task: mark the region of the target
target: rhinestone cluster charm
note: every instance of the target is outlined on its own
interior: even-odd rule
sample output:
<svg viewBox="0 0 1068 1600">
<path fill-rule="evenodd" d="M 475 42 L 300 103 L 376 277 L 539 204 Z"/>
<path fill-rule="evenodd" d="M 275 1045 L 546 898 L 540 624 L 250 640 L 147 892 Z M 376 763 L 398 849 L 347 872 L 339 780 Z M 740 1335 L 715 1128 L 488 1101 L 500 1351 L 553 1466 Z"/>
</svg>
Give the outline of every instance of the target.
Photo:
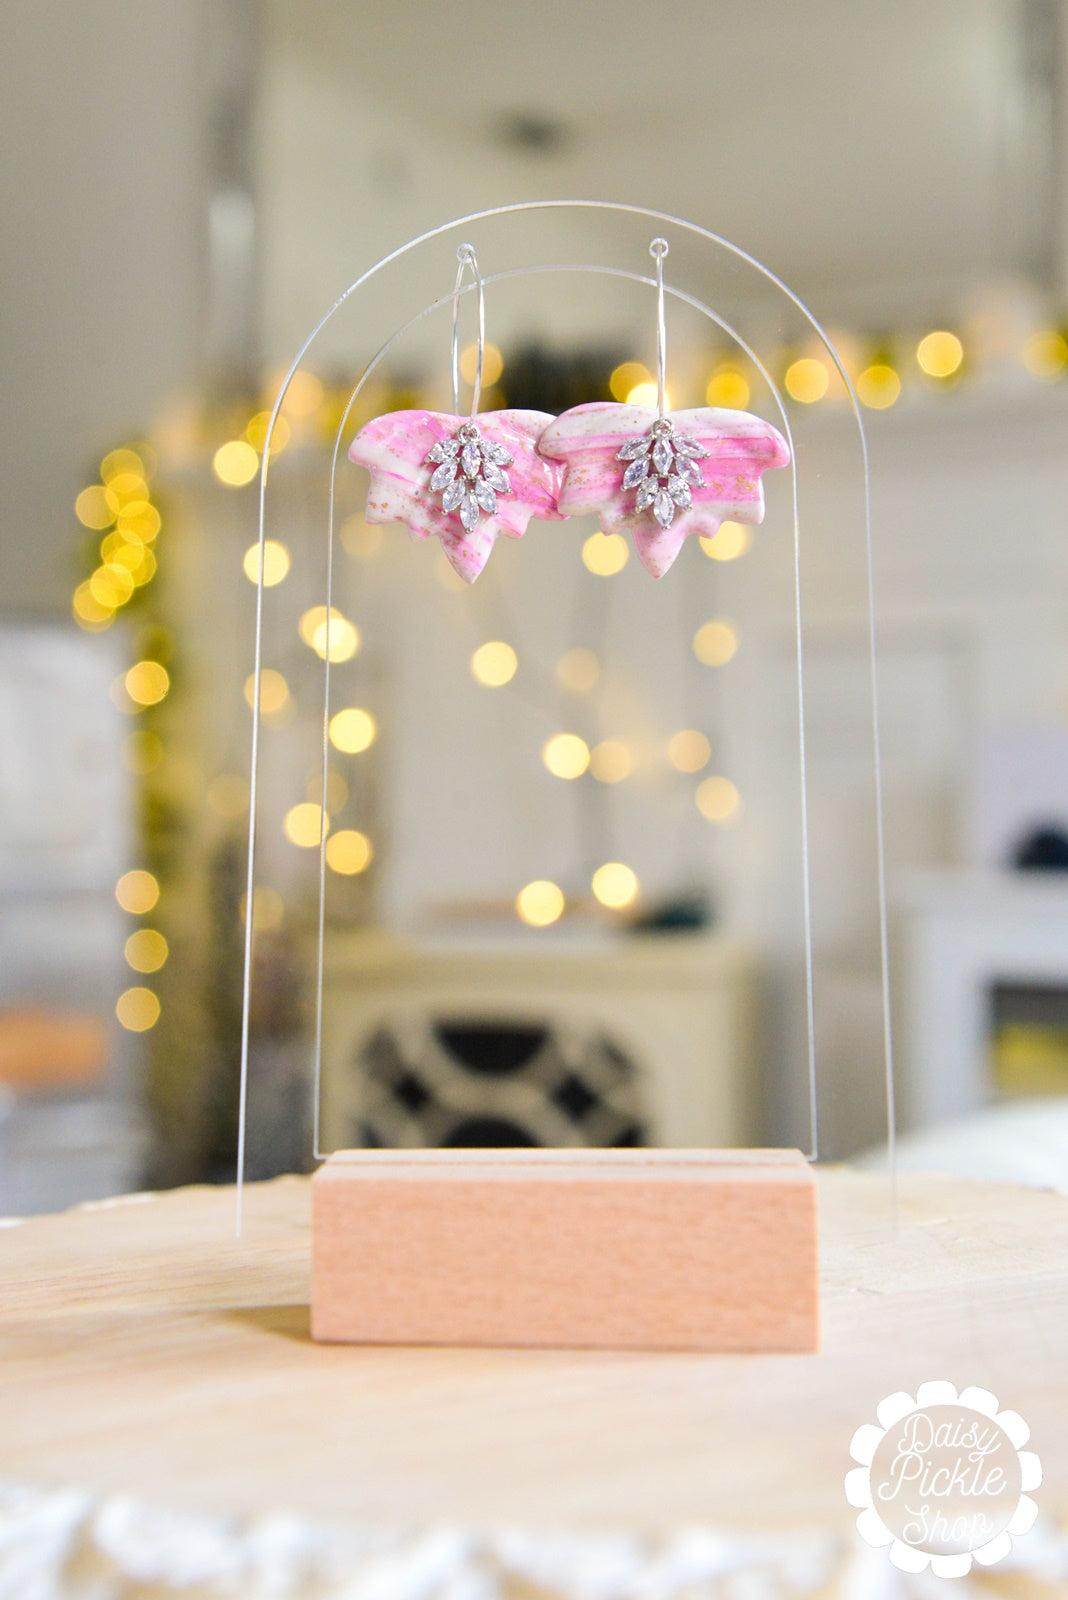
<svg viewBox="0 0 1068 1600">
<path fill-rule="evenodd" d="M 511 494 L 511 483 L 505 468 L 513 464 L 513 458 L 502 445 L 482 438 L 473 421 L 462 425 L 455 437 L 441 440 L 432 447 L 425 459 L 427 464 L 436 467 L 430 478 L 430 491 L 441 493 L 442 509 L 448 513 L 457 513 L 466 531 L 471 532 L 476 525 L 480 511 L 492 516 L 496 512 L 498 496 Z"/>
<path fill-rule="evenodd" d="M 617 459 L 628 462 L 622 481 L 623 490 L 636 489 L 635 506 L 638 511 L 650 509 L 661 528 L 669 528 L 678 509 L 689 509 L 692 503 L 692 487 L 702 485 L 702 476 L 696 460 L 708 456 L 708 450 L 693 437 L 676 434 L 671 418 L 663 417 L 655 422 L 647 434 L 627 441 L 617 452 Z"/>
</svg>

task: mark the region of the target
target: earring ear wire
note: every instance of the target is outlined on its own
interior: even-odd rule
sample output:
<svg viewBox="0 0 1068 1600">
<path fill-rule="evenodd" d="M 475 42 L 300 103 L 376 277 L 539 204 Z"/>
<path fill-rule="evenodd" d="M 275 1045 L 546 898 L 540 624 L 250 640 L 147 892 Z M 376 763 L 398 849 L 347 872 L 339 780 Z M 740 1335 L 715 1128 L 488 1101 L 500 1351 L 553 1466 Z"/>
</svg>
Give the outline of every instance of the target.
<svg viewBox="0 0 1068 1600">
<path fill-rule="evenodd" d="M 484 284 L 473 245 L 463 242 L 457 249 L 458 269 L 454 286 L 452 308 L 451 374 L 452 378 L 453 411 L 458 415 L 460 411 L 459 394 L 460 386 L 459 313 L 461 293 L 466 275 L 470 271 L 476 289 L 477 301 L 477 333 L 475 373 L 472 388 L 471 406 L 469 415 L 472 422 L 477 413 L 481 396 L 485 343 L 485 321 Z"/>
</svg>

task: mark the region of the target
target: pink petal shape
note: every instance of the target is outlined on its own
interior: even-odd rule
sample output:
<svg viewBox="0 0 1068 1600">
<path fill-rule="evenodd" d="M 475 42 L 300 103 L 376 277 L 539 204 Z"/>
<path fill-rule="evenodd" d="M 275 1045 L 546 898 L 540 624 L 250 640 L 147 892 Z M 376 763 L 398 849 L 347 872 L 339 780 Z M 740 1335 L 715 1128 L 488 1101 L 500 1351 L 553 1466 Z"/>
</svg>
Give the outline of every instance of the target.
<svg viewBox="0 0 1068 1600">
<path fill-rule="evenodd" d="M 515 463 L 507 469 L 510 494 L 499 494 L 493 515 L 480 511 L 473 529 L 465 531 L 458 508 L 452 513 L 443 511 L 440 494 L 429 490 L 435 465 L 425 458 L 439 440 L 453 437 L 470 418 L 417 410 L 393 412 L 372 420 L 359 431 L 349 448 L 348 457 L 371 473 L 365 513 L 369 523 L 402 522 L 415 538 L 439 537 L 448 560 L 465 581 L 472 583 L 485 566 L 498 534 L 521 538 L 530 519 L 560 520 L 558 501 L 562 468 L 538 455 L 535 444 L 553 417 L 537 411 L 509 410 L 478 414 L 474 420 L 482 438 L 504 447 Z"/>
<path fill-rule="evenodd" d="M 548 426 L 538 442 L 539 453 L 564 465 L 565 475 L 558 506 L 563 515 L 599 514 L 603 532 L 632 532 L 638 557 L 655 578 L 669 570 L 688 535 L 713 536 L 724 519 L 758 525 L 764 516 L 763 470 L 789 465 L 790 451 L 782 435 L 771 425 L 750 413 L 720 408 L 697 408 L 669 413 L 678 434 L 695 437 L 707 450 L 707 456 L 694 460 L 702 481 L 692 486 L 692 505 L 678 509 L 669 527 L 661 529 L 651 507 L 641 512 L 635 507 L 634 490 L 621 488 L 627 464 L 616 457 L 626 441 L 647 433 L 658 417 L 655 409 L 596 401 L 570 409 Z"/>
</svg>

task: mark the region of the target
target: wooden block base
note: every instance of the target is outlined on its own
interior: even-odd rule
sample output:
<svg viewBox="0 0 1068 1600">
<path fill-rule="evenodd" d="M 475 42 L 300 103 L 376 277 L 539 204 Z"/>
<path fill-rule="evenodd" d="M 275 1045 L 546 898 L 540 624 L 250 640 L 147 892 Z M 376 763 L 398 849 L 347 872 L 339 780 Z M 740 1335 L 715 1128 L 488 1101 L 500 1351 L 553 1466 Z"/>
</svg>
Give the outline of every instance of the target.
<svg viewBox="0 0 1068 1600">
<path fill-rule="evenodd" d="M 812 1352 L 818 1344 L 817 1220 L 814 1176 L 798 1151 L 560 1150 L 375 1151 L 338 1151 L 313 1177 L 312 1334 L 320 1342 Z"/>
</svg>

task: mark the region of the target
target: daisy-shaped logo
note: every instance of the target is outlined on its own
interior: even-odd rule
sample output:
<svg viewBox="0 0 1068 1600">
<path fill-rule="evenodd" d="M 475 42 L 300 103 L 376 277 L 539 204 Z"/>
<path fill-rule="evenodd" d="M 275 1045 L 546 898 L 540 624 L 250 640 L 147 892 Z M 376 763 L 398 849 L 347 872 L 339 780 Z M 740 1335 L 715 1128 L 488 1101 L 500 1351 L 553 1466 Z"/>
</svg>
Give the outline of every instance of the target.
<svg viewBox="0 0 1068 1600">
<path fill-rule="evenodd" d="M 1042 1477 L 1039 1456 L 1023 1448 L 1030 1436 L 1029 1426 L 1017 1412 L 1001 1410 L 994 1394 L 975 1386 L 958 1393 L 953 1384 L 942 1380 L 921 1384 L 915 1398 L 902 1391 L 888 1396 L 877 1408 L 878 1422 L 862 1425 L 851 1439 L 850 1454 L 860 1465 L 846 1473 L 845 1486 L 848 1503 L 862 1509 L 856 1525 L 864 1541 L 875 1547 L 889 1547 L 889 1561 L 903 1572 L 918 1573 L 929 1567 L 937 1577 L 965 1576 L 974 1562 L 989 1567 L 1009 1553 L 1013 1536 L 1028 1532 L 1036 1520 L 1037 1506 L 1026 1491 L 1039 1487 Z"/>
</svg>

